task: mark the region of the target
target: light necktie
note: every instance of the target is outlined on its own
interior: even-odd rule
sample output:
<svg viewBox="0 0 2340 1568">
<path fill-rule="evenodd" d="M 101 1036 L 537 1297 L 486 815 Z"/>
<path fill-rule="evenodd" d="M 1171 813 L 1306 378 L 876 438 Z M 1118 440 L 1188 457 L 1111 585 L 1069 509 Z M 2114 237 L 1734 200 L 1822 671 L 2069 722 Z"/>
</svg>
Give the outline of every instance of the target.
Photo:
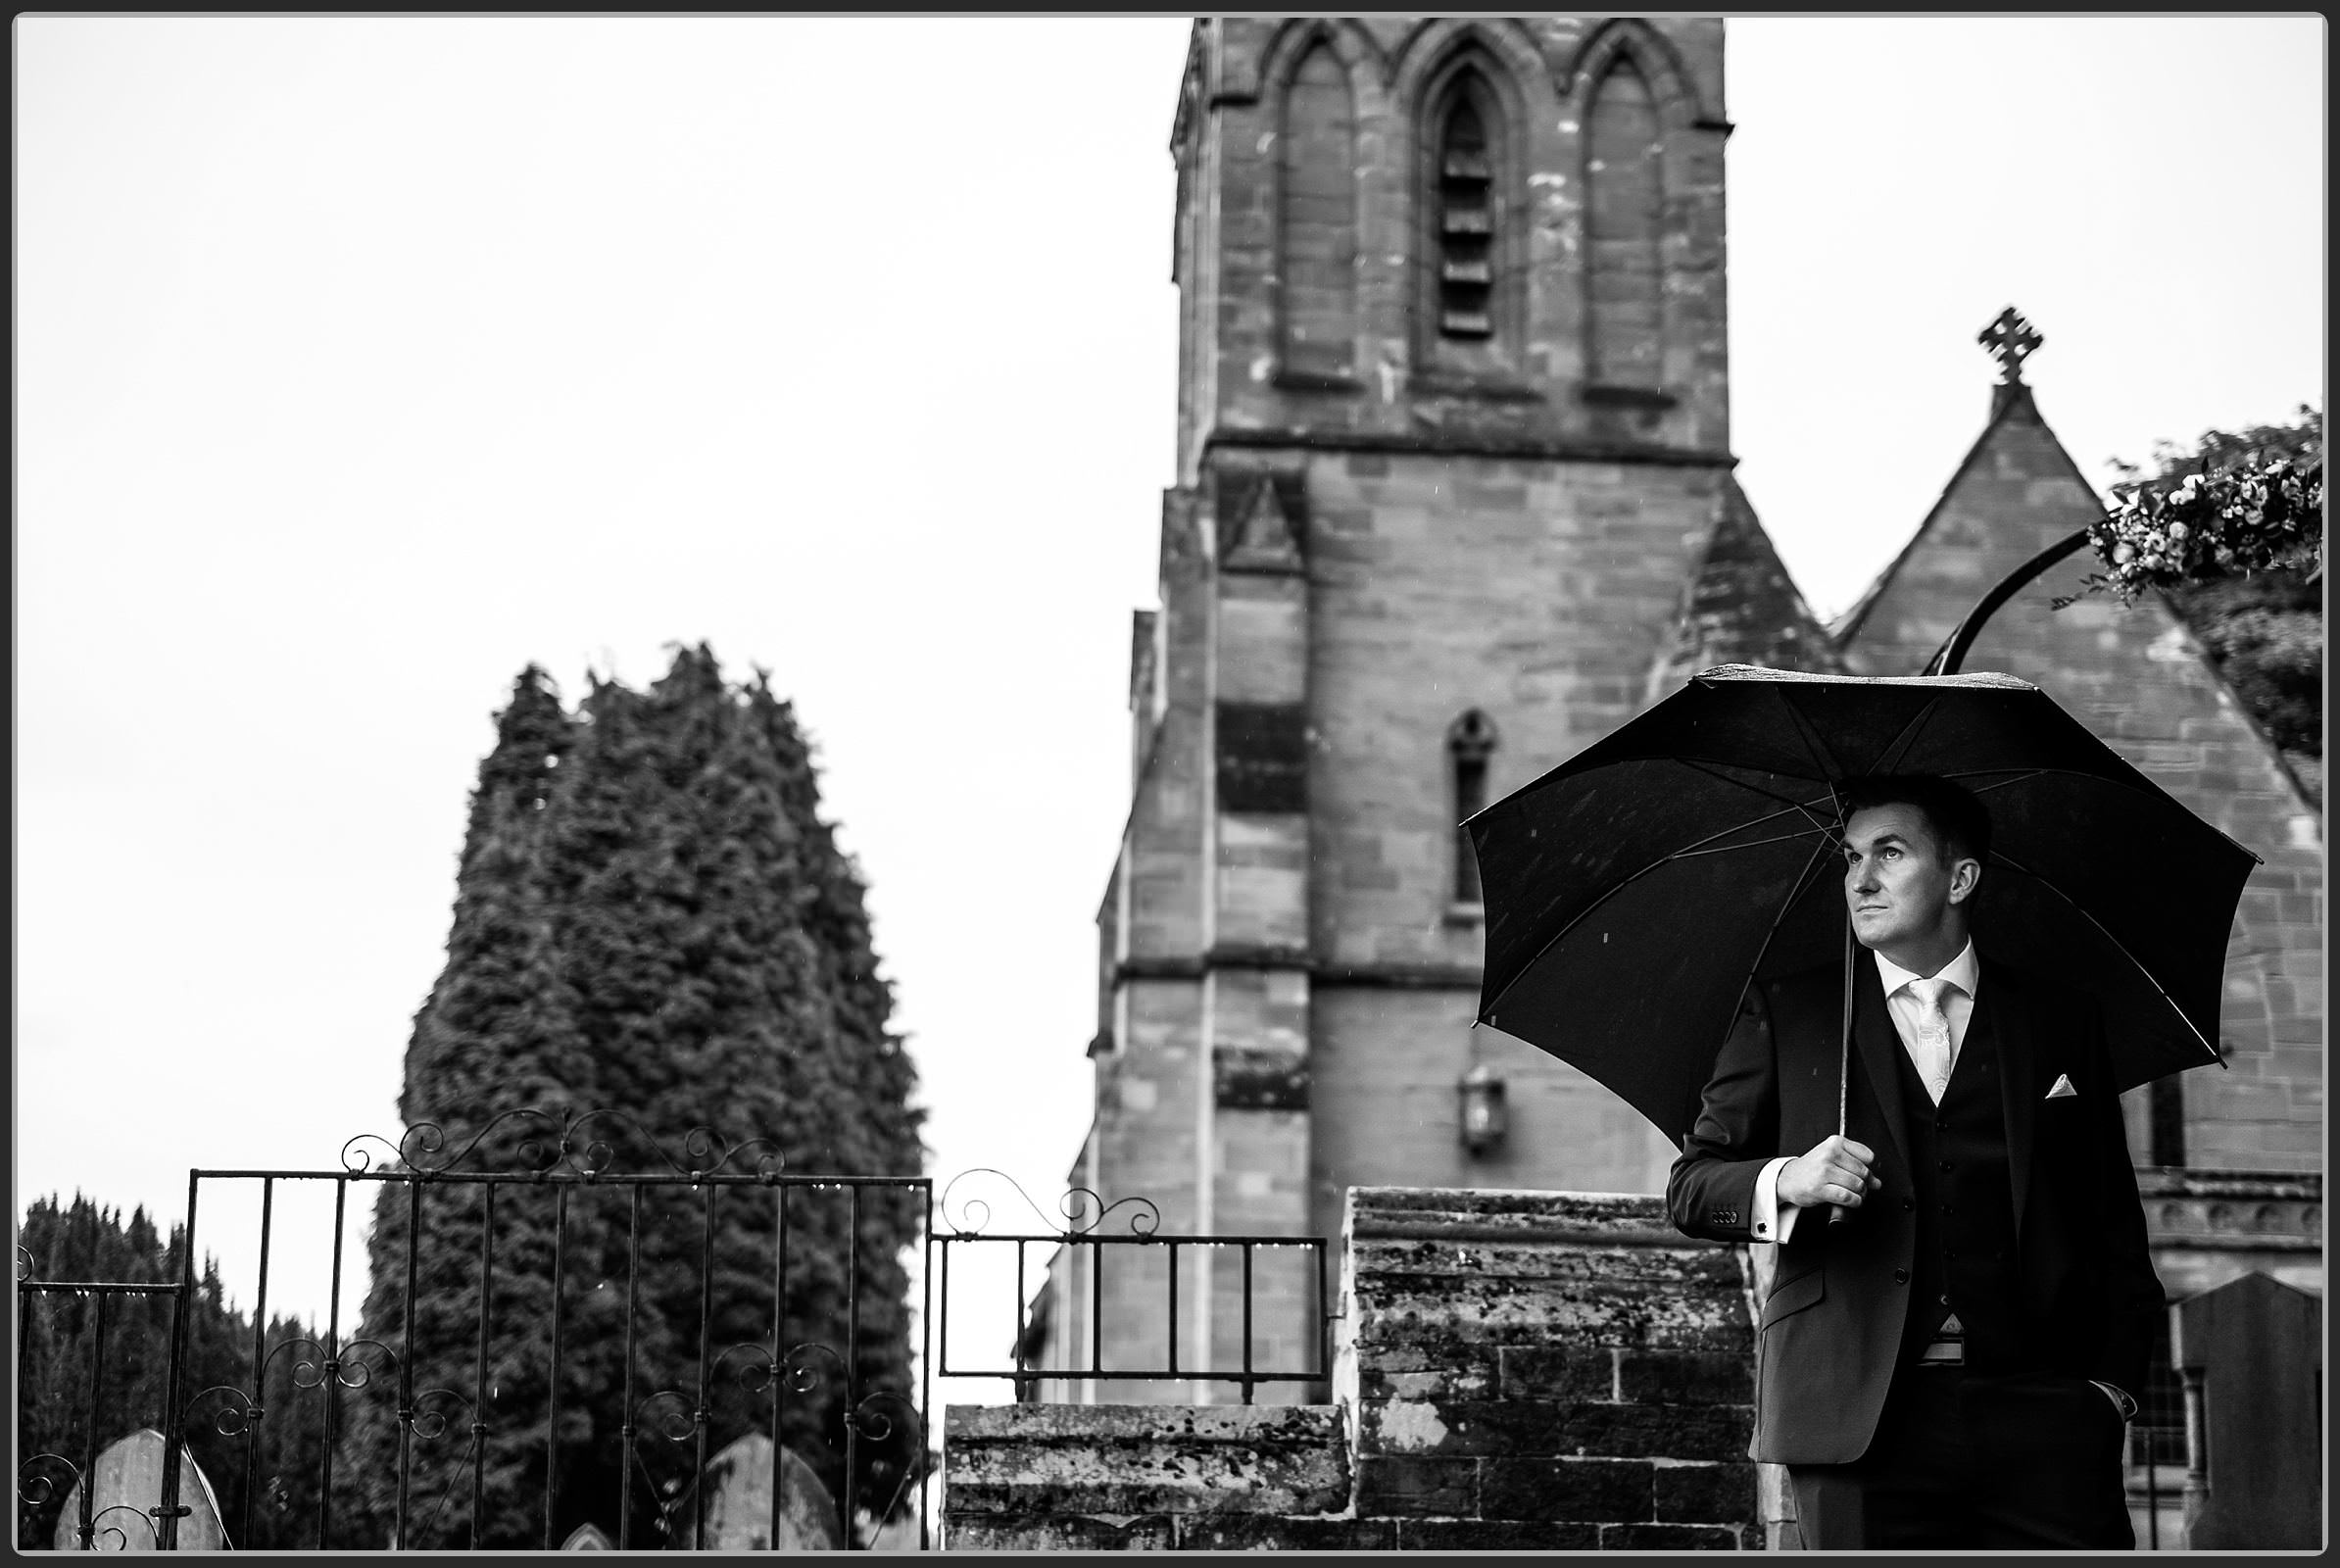
<svg viewBox="0 0 2340 1568">
<path fill-rule="evenodd" d="M 1938 977 L 1911 979 L 1904 988 L 1920 1003 L 1916 1057 L 1920 1075 L 1934 1104 L 1940 1104 L 1952 1068 L 1952 1047 L 1949 1022 L 1942 998 L 1950 982 Z"/>
</svg>

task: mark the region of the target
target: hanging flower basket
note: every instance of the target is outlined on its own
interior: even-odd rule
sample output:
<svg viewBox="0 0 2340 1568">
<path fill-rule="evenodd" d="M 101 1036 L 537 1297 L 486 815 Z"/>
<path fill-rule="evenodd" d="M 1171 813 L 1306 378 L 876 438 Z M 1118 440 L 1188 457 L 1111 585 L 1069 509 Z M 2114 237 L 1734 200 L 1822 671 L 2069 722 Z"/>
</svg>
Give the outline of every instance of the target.
<svg viewBox="0 0 2340 1568">
<path fill-rule="evenodd" d="M 2324 487 L 2320 440 L 2284 454 L 2254 449 L 2225 466 L 2168 479 L 2115 486 L 2116 504 L 2087 533 L 2102 569 L 2084 580 L 2087 591 L 2110 590 L 2127 605 L 2145 590 L 2271 568 L 2305 569 L 2320 562 Z"/>
</svg>

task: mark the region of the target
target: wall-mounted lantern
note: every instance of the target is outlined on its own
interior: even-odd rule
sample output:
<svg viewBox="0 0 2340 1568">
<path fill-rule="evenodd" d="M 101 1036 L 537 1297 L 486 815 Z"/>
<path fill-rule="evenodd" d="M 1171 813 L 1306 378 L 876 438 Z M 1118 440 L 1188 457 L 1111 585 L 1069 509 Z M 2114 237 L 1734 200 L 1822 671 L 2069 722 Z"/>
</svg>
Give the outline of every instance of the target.
<svg viewBox="0 0 2340 1568">
<path fill-rule="evenodd" d="M 1505 1081 L 1484 1062 L 1473 1066 L 1458 1083 L 1461 1138 L 1470 1154 L 1482 1155 L 1501 1146 L 1508 1133 L 1508 1117 Z"/>
</svg>

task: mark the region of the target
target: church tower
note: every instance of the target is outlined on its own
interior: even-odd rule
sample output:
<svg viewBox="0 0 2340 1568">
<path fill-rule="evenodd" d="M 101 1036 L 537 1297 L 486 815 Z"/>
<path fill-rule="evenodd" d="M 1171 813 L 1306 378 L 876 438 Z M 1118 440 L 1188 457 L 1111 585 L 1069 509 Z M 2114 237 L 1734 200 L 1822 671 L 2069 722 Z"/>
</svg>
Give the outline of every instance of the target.
<svg viewBox="0 0 2340 1568">
<path fill-rule="evenodd" d="M 1716 19 L 1224 18 L 1197 21 L 1171 139 L 1178 179 L 1173 270 L 1182 300 L 1177 486 L 1164 497 L 1159 610 L 1137 614 L 1132 664 L 1134 800 L 1102 907 L 1095 1124 L 1073 1179 L 1105 1197 L 1152 1199 L 1162 1233 L 1335 1236 L 1352 1185 L 1658 1191 L 1672 1151 L 1633 1110 L 1559 1062 L 1473 1024 L 1484 949 L 1478 880 L 1457 823 L 1628 719 L 1686 662 L 1675 641 L 1719 532 L 1785 583 L 1730 478 L 1725 268 L 1723 23 Z M 1313 1265 L 1282 1249 L 1181 1259 L 1178 1367 L 1242 1363 L 1242 1269 L 1252 1272 L 1254 1366 L 1313 1365 L 1318 1300 Z M 1167 1272 L 1161 1256 L 1122 1248 L 1100 1291 L 1080 1254 L 1058 1259 L 1051 1364 L 1163 1367 Z M 1123 1384 L 1088 1398 L 1235 1398 L 1229 1386 Z M 1500 1125 L 1465 1121 L 1465 1103 L 1499 1106 Z"/>
</svg>

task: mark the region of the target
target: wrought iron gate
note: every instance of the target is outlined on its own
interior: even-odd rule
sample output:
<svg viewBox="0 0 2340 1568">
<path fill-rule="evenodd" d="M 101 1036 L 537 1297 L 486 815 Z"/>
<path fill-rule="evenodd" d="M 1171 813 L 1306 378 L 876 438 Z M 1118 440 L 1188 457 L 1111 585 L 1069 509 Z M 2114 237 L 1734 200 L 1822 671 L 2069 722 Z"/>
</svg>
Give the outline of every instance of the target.
<svg viewBox="0 0 2340 1568">
<path fill-rule="evenodd" d="M 988 1202 L 962 1201 L 938 1233 L 929 1178 L 791 1172 L 768 1140 L 730 1144 L 704 1127 L 670 1150 L 623 1111 L 499 1114 L 453 1152 L 439 1127 L 418 1123 L 396 1144 L 367 1134 L 348 1142 L 340 1170 L 192 1170 L 178 1279 L 142 1283 L 53 1281 L 18 1250 L 19 1368 L 65 1366 L 87 1408 L 73 1440 L 19 1464 L 20 1528 L 34 1545 L 176 1548 L 194 1506 L 217 1507 L 219 1544 L 263 1549 L 560 1548 L 592 1528 L 609 1547 L 730 1546 L 933 1544 L 929 1399 L 933 1377 L 1012 1378 L 1015 1390 L 1163 1378 L 1233 1385 L 1247 1403 L 1260 1384 L 1322 1386 L 1330 1367 L 1322 1238 L 1161 1234 L 1151 1201 L 1068 1194 L 1057 1225 L 992 1234 Z M 1080 1260 L 1088 1308 L 1100 1313 L 1106 1253 L 1164 1272 L 1166 1291 L 1139 1309 L 1166 1320 L 1136 1362 L 1035 1360 L 1026 1338 L 1027 1248 Z M 951 1256 L 1013 1248 L 1012 1365 L 950 1363 Z M 269 1317 L 272 1255 L 290 1207 L 330 1200 L 331 1273 L 322 1324 Z M 1267 1251 L 1315 1282 L 1309 1366 L 1262 1362 L 1252 1354 L 1253 1262 Z M 1226 1364 L 1181 1357 L 1182 1258 L 1228 1256 L 1243 1332 Z M 145 1423 L 161 1441 L 160 1499 L 153 1508 L 94 1504 L 102 1406 L 115 1429 Z M 253 1309 L 241 1343 L 222 1341 L 224 1285 L 199 1262 L 228 1192 L 257 1219 L 257 1270 L 236 1292 Z M 353 1200 L 372 1202 L 371 1268 L 354 1267 L 344 1249 Z M 764 1473 L 710 1498 L 710 1474 L 739 1478 L 751 1462 Z M 343 1282 L 365 1281 L 365 1305 L 345 1315 Z M 190 1481 L 190 1457 L 219 1490 Z M 741 1522 L 752 1494 L 760 1530 Z"/>
<path fill-rule="evenodd" d="M 160 1505 L 144 1523 L 161 1550 L 177 1545 L 188 1454 L 219 1470 L 228 1543 L 337 1549 L 438 1545 L 556 1548 L 590 1522 L 614 1548 L 727 1544 L 709 1537 L 708 1464 L 718 1446 L 760 1435 L 765 1515 L 760 1543 L 734 1536 L 731 1545 L 783 1544 L 784 1510 L 801 1522 L 808 1493 L 833 1509 L 836 1545 L 865 1545 L 878 1526 L 914 1517 L 921 1546 L 929 1537 L 925 1474 L 926 1356 L 912 1364 L 902 1246 L 922 1250 L 932 1218 L 927 1178 L 793 1173 L 767 1140 L 729 1144 L 703 1127 L 671 1151 L 624 1112 L 507 1111 L 452 1152 L 438 1127 L 418 1124 L 395 1146 L 369 1135 L 349 1142 L 340 1171 L 197 1169 L 190 1173 L 183 1262 L 171 1318 Z M 260 1230 L 252 1339 L 230 1376 L 204 1386 L 193 1309 L 205 1216 L 231 1186 L 258 1189 Z M 329 1305 L 320 1331 L 293 1334 L 268 1316 L 278 1200 L 296 1183 L 329 1187 L 334 1220 Z M 374 1200 L 375 1273 L 354 1325 L 343 1322 L 344 1229 L 353 1196 Z M 20 1499 L 49 1505 L 87 1476 L 96 1448 L 94 1414 L 84 1453 L 36 1455 L 20 1466 Z M 19 1279 L 19 1307 L 99 1291 L 91 1399 L 105 1390 L 107 1286 Z M 79 1544 L 103 1549 L 136 1525 L 84 1519 Z M 263 1439 L 307 1421 L 318 1431 L 314 1451 Z M 524 1498 L 536 1518 L 524 1538 L 513 1524 Z M 297 1451 L 303 1474 L 273 1462 Z"/>
</svg>

